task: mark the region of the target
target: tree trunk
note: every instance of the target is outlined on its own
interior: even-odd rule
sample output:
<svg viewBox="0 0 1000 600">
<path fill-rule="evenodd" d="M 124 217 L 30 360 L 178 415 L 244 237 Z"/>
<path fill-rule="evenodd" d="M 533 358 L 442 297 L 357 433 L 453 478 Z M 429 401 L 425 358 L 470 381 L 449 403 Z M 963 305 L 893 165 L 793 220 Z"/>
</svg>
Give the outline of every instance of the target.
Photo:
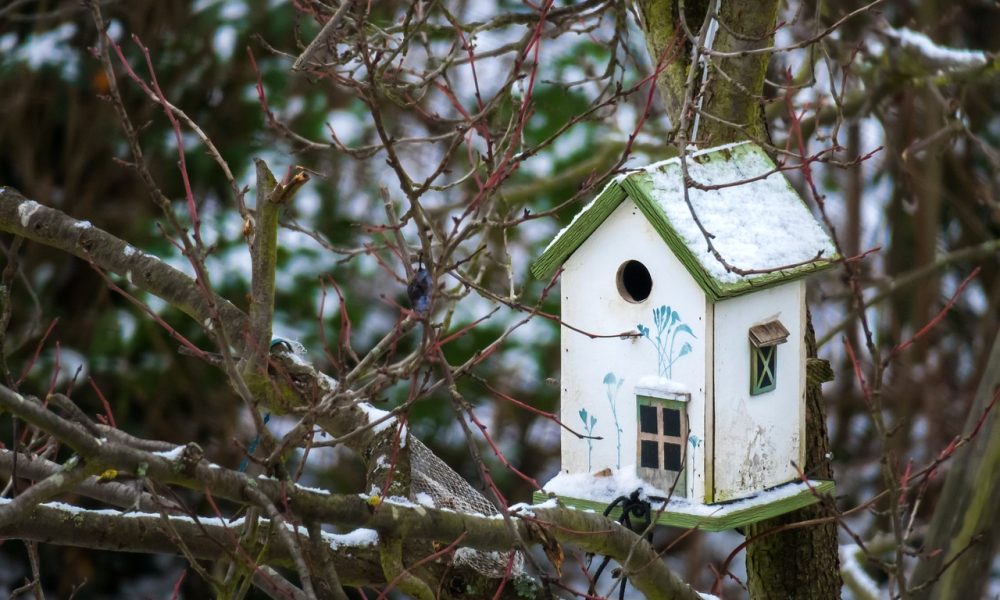
<svg viewBox="0 0 1000 600">
<path fill-rule="evenodd" d="M 765 536 L 749 545 L 747 551 L 747 568 L 751 597 L 765 599 L 794 598 L 839 598 L 841 585 L 836 526 L 830 523 Z M 700 74 L 692 80 L 700 87 L 703 80 L 706 86 L 690 95 L 695 106 L 700 106 L 698 132 L 686 131 L 688 139 L 703 147 L 750 139 L 762 142 L 765 130 L 762 94 L 770 53 L 753 53 L 734 57 L 710 57 L 707 78 Z M 719 7 L 719 24 L 707 45 L 719 52 L 753 51 L 773 45 L 778 8 L 777 0 L 756 3 L 724 2 Z M 666 56 L 679 26 L 680 3 L 675 0 L 636 0 L 652 62 Z M 832 469 L 827 458 L 829 445 L 822 402 L 821 381 L 811 378 L 807 390 L 807 458 L 805 469 L 812 477 L 832 479 Z M 691 44 L 685 44 L 684 55 L 666 67 L 656 82 L 673 124 L 679 124 L 684 111 L 694 107 L 683 107 L 684 86 L 691 63 Z M 829 515 L 828 509 L 819 504 L 747 527 L 746 535 L 751 538 L 779 526 Z M 689 31 L 697 36 L 708 7 L 700 2 L 687 4 L 684 13 Z M 806 337 L 809 358 L 816 357 L 815 336 L 810 317 Z"/>
<path fill-rule="evenodd" d="M 917 590 L 911 597 L 919 599 L 981 598 L 991 572 L 991 561 L 1000 548 L 1000 503 L 997 499 L 1000 495 L 1000 415 L 994 403 L 974 439 L 955 453 L 922 550 L 931 556 L 918 564 L 911 583 L 911 589 L 926 583 L 926 588 Z M 965 426 L 966 436 L 974 431 L 983 415 L 1000 394 L 1000 335 L 995 341 Z"/>
<path fill-rule="evenodd" d="M 746 559 L 750 597 L 763 599 L 794 598 L 824 599 L 840 597 L 841 582 L 835 522 L 820 525 L 794 529 L 763 537 L 748 544 Z M 832 479 L 832 468 L 827 457 L 829 444 L 822 401 L 821 380 L 810 376 L 807 385 L 807 449 L 805 470 L 813 478 Z M 820 503 L 746 527 L 745 535 L 750 539 L 782 525 L 829 516 L 831 512 L 824 504 Z M 810 315 L 808 312 L 806 341 L 808 357 L 812 358 L 816 355 L 815 335 Z"/>
<path fill-rule="evenodd" d="M 767 68 L 772 54 L 764 52 L 733 57 L 715 57 L 711 59 L 698 128 L 694 140 L 698 145 L 711 146 L 750 139 L 766 142 L 763 93 Z M 718 8 L 720 24 L 711 43 L 712 50 L 723 52 L 750 52 L 773 46 L 779 3 L 775 0 L 767 0 L 760 2 L 747 2 L 733 1 L 721 2 Z"/>
<path fill-rule="evenodd" d="M 689 140 L 697 146 L 706 147 L 750 139 L 763 140 L 765 131 L 762 95 L 767 66 L 771 53 L 752 53 L 735 57 L 710 57 L 707 78 L 699 73 L 693 80 L 696 87 L 691 96 L 693 105 L 700 107 L 698 130 L 686 132 Z M 651 61 L 655 65 L 674 56 L 674 46 L 689 33 L 697 39 L 706 13 L 717 3 L 694 0 L 682 3 L 672 0 L 636 0 Z M 752 3 L 724 2 L 718 7 L 720 24 L 713 26 L 706 45 L 719 52 L 740 52 L 757 50 L 772 46 L 779 4 L 776 0 Z M 663 69 L 657 78 L 657 88 L 673 125 L 680 125 L 692 55 L 692 44 L 686 39 L 674 59 L 662 65 Z M 679 28 L 682 4 L 687 29 Z M 695 120 L 692 114 L 688 124 L 692 126 Z"/>
</svg>

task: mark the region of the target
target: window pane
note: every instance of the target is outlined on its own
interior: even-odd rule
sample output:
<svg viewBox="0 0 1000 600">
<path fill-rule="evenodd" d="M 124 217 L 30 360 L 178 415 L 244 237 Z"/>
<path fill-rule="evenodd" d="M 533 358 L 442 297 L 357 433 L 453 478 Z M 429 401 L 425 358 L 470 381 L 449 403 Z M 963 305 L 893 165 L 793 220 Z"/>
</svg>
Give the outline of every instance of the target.
<svg viewBox="0 0 1000 600">
<path fill-rule="evenodd" d="M 681 427 L 680 424 L 680 411 L 678 410 L 665 408 L 663 411 L 663 419 L 664 435 L 671 436 L 680 436 Z"/>
<path fill-rule="evenodd" d="M 763 394 L 776 388 L 776 376 L 777 346 L 769 346 L 760 348 L 751 348 L 751 387 L 750 391 L 751 395 Z"/>
<path fill-rule="evenodd" d="M 770 351 L 767 362 L 768 366 L 770 385 L 774 385 L 776 376 L 776 362 L 777 348 L 778 347 L 774 346 L 769 349 Z"/>
<path fill-rule="evenodd" d="M 639 406 L 640 428 L 640 432 L 655 434 L 657 433 L 656 412 L 655 406 L 641 405 Z"/>
<path fill-rule="evenodd" d="M 766 363 L 765 353 L 766 349 L 753 348 L 752 351 L 754 355 L 752 358 L 755 365 L 755 382 L 761 382 L 763 375 L 764 367 Z"/>
<path fill-rule="evenodd" d="M 665 469 L 669 471 L 681 471 L 681 447 L 679 444 L 669 443 L 664 443 L 665 465 Z"/>
<path fill-rule="evenodd" d="M 774 370 L 776 366 L 776 357 L 775 346 L 765 348 L 761 349 L 763 359 L 762 362 L 763 373 L 760 382 L 761 388 L 768 388 L 774 385 Z"/>
<path fill-rule="evenodd" d="M 657 443 L 652 441 L 641 441 L 640 448 L 640 466 L 644 468 L 650 468 L 659 469 L 659 461 Z"/>
</svg>

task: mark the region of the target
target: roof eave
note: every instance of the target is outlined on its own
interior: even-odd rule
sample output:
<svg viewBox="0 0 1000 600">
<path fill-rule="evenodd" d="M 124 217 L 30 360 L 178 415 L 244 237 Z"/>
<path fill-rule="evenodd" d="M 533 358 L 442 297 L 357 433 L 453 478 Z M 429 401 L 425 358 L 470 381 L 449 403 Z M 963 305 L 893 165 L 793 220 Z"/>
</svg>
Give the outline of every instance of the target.
<svg viewBox="0 0 1000 600">
<path fill-rule="evenodd" d="M 598 196 L 591 207 L 580 214 L 546 249 L 531 265 L 530 270 L 534 277 L 541 280 L 549 279 L 579 246 L 583 244 L 589 237 L 625 199 L 627 194 L 617 181 L 611 181 Z"/>
<path fill-rule="evenodd" d="M 709 294 L 713 301 L 718 301 L 773 287 L 799 279 L 829 269 L 840 262 L 840 256 L 834 256 L 829 259 L 820 259 L 788 269 L 782 269 L 754 276 L 737 282 L 721 284 L 718 295 L 713 297 Z"/>
</svg>

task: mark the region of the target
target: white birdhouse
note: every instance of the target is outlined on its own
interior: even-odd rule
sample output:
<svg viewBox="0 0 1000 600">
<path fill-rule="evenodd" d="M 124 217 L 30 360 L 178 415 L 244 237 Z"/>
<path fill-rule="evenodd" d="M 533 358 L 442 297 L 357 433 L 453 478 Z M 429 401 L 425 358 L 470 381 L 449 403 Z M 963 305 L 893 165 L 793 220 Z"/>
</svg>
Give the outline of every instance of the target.
<svg viewBox="0 0 1000 600">
<path fill-rule="evenodd" d="M 830 266 L 838 257 L 831 240 L 762 148 L 743 142 L 689 154 L 687 191 L 677 157 L 617 177 L 557 235 L 531 267 L 535 277 L 550 278 L 562 267 L 561 421 L 581 436 L 562 430 L 560 474 L 543 487 L 572 507 L 599 509 L 640 487 L 656 511 L 669 499 L 657 521 L 666 524 L 715 530 L 736 527 L 816 502 L 814 491 L 831 492 L 832 482 L 804 482 L 798 470 L 805 456 L 806 320 L 805 276 Z"/>
</svg>

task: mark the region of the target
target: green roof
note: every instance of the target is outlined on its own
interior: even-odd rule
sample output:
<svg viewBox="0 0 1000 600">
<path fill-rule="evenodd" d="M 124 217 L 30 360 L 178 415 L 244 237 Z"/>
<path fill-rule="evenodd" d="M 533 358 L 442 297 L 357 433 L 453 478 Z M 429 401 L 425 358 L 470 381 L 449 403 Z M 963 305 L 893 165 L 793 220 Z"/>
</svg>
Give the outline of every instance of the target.
<svg viewBox="0 0 1000 600">
<path fill-rule="evenodd" d="M 675 158 L 632 171 L 615 179 L 560 232 L 531 266 L 532 275 L 541 279 L 549 278 L 627 197 L 633 201 L 673 253 L 712 300 L 735 296 L 792 280 L 831 266 L 839 259 L 831 240 L 784 176 L 780 173 L 762 148 L 750 143 L 739 143 L 688 154 L 688 174 L 694 183 L 688 186 L 686 202 L 680 159 Z M 743 271 L 753 271 L 745 276 L 729 270 L 710 252 L 705 237 L 692 215 L 692 207 L 701 224 L 712 236 L 712 244 L 730 266 Z"/>
</svg>

